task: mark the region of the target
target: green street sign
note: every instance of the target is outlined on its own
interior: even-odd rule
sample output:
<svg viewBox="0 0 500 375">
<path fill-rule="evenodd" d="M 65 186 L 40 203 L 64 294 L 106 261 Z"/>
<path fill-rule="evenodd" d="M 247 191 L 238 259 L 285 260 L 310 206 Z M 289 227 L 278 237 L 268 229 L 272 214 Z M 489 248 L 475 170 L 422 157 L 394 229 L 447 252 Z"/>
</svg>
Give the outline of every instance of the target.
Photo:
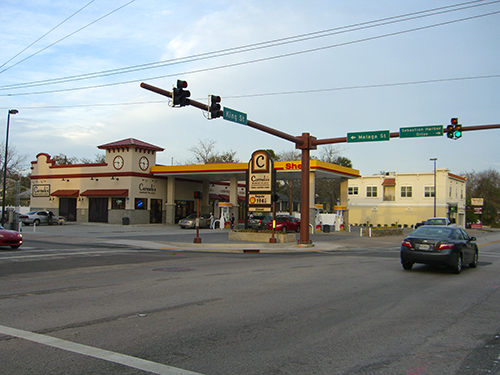
<svg viewBox="0 0 500 375">
<path fill-rule="evenodd" d="M 414 127 L 400 128 L 399 133 L 400 133 L 399 137 L 402 138 L 424 137 L 441 136 L 443 135 L 443 125 L 437 125 L 433 126 L 420 126 Z"/>
<path fill-rule="evenodd" d="M 225 107 L 223 109 L 223 119 L 245 125 L 247 124 L 247 114 Z"/>
<path fill-rule="evenodd" d="M 390 141 L 390 130 L 384 130 L 382 131 L 371 131 L 365 132 L 347 133 L 347 143 L 356 142 L 361 142 L 384 141 Z"/>
</svg>

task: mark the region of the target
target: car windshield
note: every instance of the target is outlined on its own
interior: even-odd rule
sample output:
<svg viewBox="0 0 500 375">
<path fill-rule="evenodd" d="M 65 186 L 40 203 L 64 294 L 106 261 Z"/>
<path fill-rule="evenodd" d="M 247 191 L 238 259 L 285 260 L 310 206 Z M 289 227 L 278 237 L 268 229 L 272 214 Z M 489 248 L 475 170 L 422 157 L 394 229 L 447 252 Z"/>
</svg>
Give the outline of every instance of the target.
<svg viewBox="0 0 500 375">
<path fill-rule="evenodd" d="M 411 236 L 416 237 L 424 237 L 443 238 L 447 238 L 451 236 L 453 232 L 453 229 L 446 227 L 443 228 L 439 227 L 419 226 L 411 235 Z"/>
<path fill-rule="evenodd" d="M 33 215 L 37 213 L 37 211 L 30 211 L 32 212 L 28 212 L 27 215 Z"/>
<path fill-rule="evenodd" d="M 444 219 L 429 219 L 426 221 L 426 225 L 446 225 L 446 220 Z"/>
<path fill-rule="evenodd" d="M 185 220 L 189 220 L 196 219 L 197 215 L 194 213 L 192 214 L 191 214 L 185 218 Z"/>
</svg>

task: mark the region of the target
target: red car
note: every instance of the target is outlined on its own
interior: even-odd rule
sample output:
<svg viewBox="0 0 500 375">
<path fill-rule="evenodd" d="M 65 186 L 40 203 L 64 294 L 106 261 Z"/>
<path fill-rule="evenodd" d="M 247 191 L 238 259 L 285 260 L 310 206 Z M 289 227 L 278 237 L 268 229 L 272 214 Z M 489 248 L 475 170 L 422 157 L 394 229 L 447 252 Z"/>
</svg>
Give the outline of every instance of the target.
<svg viewBox="0 0 500 375">
<path fill-rule="evenodd" d="M 276 222 L 275 230 L 277 231 L 288 232 L 294 232 L 292 231 L 299 232 L 300 230 L 300 220 L 292 216 L 286 215 L 279 215 L 281 216 L 276 216 L 275 220 Z M 272 229 L 273 227 L 273 223 L 272 221 L 266 224 L 268 229 Z"/>
<path fill-rule="evenodd" d="M 22 243 L 22 234 L 16 231 L 11 230 L 7 230 L 0 226 L 0 246 L 9 246 L 13 249 L 16 249 L 20 247 Z"/>
</svg>

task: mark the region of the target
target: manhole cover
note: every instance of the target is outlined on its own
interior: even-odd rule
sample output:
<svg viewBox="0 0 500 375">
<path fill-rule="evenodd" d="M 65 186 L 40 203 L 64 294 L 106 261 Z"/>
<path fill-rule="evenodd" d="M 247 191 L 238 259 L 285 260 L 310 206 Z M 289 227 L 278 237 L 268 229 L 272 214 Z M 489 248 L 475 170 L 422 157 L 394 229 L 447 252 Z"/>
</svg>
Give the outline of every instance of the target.
<svg viewBox="0 0 500 375">
<path fill-rule="evenodd" d="M 155 271 L 172 272 L 185 272 L 194 270 L 190 268 L 178 267 L 168 267 L 166 268 L 157 268 L 152 270 Z"/>
</svg>

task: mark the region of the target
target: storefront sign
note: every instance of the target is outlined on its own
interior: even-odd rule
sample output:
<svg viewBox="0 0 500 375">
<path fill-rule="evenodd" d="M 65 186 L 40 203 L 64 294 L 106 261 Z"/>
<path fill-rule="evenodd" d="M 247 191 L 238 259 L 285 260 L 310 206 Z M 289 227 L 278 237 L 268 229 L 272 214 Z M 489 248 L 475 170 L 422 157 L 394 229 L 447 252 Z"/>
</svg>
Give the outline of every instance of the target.
<svg viewBox="0 0 500 375">
<path fill-rule="evenodd" d="M 144 183 L 141 182 L 139 185 L 139 193 L 144 194 L 156 194 L 156 185 L 155 185 L 152 183 L 148 184 Z"/>
<path fill-rule="evenodd" d="M 483 206 L 484 202 L 484 199 L 482 198 L 471 198 L 471 204 L 474 206 Z"/>
<path fill-rule="evenodd" d="M 247 179 L 247 185 L 248 189 L 247 202 L 248 210 L 255 212 L 272 212 L 272 201 L 271 197 L 274 191 L 276 177 L 275 173 L 273 160 L 268 152 L 264 150 L 258 150 L 253 153 L 249 163 Z"/>
<path fill-rule="evenodd" d="M 32 196 L 35 197 L 49 197 L 50 195 L 50 185 L 46 184 L 42 184 L 44 185 L 33 185 L 32 188 Z"/>
</svg>

